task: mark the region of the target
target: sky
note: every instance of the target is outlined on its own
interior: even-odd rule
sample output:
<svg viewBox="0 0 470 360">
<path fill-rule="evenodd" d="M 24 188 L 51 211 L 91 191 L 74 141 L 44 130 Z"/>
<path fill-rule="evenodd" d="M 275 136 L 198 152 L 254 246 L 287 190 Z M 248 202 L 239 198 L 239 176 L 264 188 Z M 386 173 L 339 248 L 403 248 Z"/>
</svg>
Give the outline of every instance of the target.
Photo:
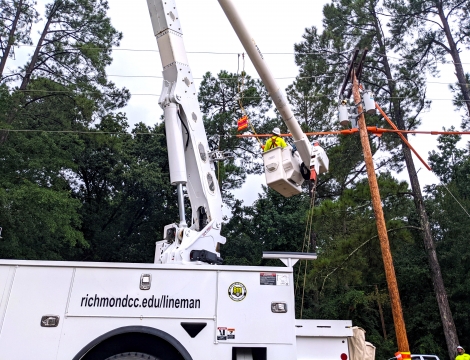
<svg viewBox="0 0 470 360">
<path fill-rule="evenodd" d="M 162 112 L 158 104 L 158 98 L 162 85 L 162 68 L 156 40 L 153 33 L 146 0 L 109 0 L 110 9 L 109 13 L 112 23 L 123 35 L 120 48 L 114 50 L 113 55 L 114 60 L 108 71 L 111 80 L 119 86 L 128 88 L 132 95 L 127 107 L 122 110 L 127 113 L 128 120 L 131 125 L 141 121 L 151 126 L 160 120 Z M 283 90 L 291 83 L 299 72 L 294 62 L 293 48 L 295 43 L 300 43 L 306 28 L 313 26 L 322 27 L 322 7 L 329 1 L 321 0 L 235 0 L 236 5 L 254 39 L 263 53 L 272 73 Z M 221 69 L 236 73 L 238 65 L 238 55 L 244 51 L 222 10 L 217 0 L 176 0 L 177 7 L 190 66 L 197 86 L 204 73 L 209 71 L 216 75 Z M 440 78 L 429 78 L 427 97 L 433 100 L 430 111 L 421 116 L 422 124 L 419 130 L 440 130 L 444 126 L 448 128 L 453 125 L 459 128 L 461 120 L 460 115 L 453 110 L 448 84 L 456 81 L 453 65 L 447 64 L 441 66 Z M 246 206 L 256 200 L 264 182 L 264 176 L 249 176 L 243 188 L 233 192 L 236 197 L 244 199 Z M 410 138 L 411 143 L 422 157 L 426 159 L 429 151 L 436 149 L 437 137 L 429 135 L 418 135 Z M 416 168 L 420 170 L 418 175 L 422 186 L 437 183 L 438 179 L 415 159 Z M 31 48 L 21 48 L 16 50 L 18 62 L 32 52 Z M 470 52 L 465 50 L 462 54 L 465 68 L 470 69 Z M 245 68 L 248 74 L 258 77 L 251 63 L 247 57 Z M 396 176 L 401 180 L 407 181 L 409 175 L 404 171 Z M 49 1 L 39 0 L 38 4 L 41 8 Z"/>
</svg>

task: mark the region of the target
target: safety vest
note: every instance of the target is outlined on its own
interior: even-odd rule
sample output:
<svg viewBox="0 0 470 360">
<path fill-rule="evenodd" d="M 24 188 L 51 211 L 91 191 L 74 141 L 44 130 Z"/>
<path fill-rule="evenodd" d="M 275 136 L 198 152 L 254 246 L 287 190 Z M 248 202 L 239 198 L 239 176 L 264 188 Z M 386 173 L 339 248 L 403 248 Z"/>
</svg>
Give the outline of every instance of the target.
<svg viewBox="0 0 470 360">
<path fill-rule="evenodd" d="M 264 150 L 265 151 L 267 151 L 279 146 L 282 147 L 286 147 L 287 145 L 283 139 L 280 137 L 274 136 L 267 140 Z"/>
</svg>

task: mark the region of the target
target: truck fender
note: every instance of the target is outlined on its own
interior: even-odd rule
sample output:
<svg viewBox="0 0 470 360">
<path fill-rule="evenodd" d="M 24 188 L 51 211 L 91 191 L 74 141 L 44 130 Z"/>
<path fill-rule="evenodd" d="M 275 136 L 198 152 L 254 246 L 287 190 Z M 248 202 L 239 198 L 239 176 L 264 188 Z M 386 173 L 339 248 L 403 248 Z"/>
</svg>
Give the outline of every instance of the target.
<svg viewBox="0 0 470 360">
<path fill-rule="evenodd" d="M 190 354 L 178 340 L 166 332 L 154 328 L 142 326 L 127 326 L 123 327 L 117 328 L 104 334 L 87 344 L 72 360 L 77 360 L 94 359 L 93 350 L 96 350 L 99 345 L 108 342 L 113 342 L 113 337 L 117 341 L 121 342 L 123 338 L 126 334 L 144 338 L 146 338 L 145 342 L 148 344 L 148 338 L 157 345 L 166 344 L 171 346 L 181 355 L 181 359 L 186 360 L 193 360 Z M 146 352 L 141 349 L 129 350 L 132 351 Z M 151 355 L 156 356 L 159 354 L 148 354 Z"/>
</svg>

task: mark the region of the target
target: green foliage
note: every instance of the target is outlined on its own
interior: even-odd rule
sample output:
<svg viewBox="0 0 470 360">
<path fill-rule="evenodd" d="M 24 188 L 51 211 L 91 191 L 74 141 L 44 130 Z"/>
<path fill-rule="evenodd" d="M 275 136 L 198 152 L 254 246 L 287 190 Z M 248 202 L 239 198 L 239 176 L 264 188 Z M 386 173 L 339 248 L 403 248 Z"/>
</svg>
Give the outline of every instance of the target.
<svg viewBox="0 0 470 360">
<path fill-rule="evenodd" d="M 237 131 L 237 121 L 244 115 L 240 106 L 240 101 L 257 133 L 263 133 L 271 130 L 272 123 L 266 114 L 272 105 L 265 88 L 260 80 L 254 80 L 244 72 L 243 76 L 222 70 L 215 76 L 208 72 L 204 76 L 199 89 L 199 100 L 204 118 L 204 124 L 208 138 L 210 150 L 229 151 L 234 155 L 234 159 L 217 163 L 216 172 L 224 202 L 228 204 L 234 204 L 230 191 L 241 187 L 248 174 L 258 174 L 262 173 L 261 158 L 261 148 L 255 139 L 246 138 L 240 139 L 236 137 Z M 251 131 L 251 127 L 247 130 Z"/>
<path fill-rule="evenodd" d="M 266 114 L 272 105 L 267 92 L 261 81 L 252 79 L 249 75 L 242 76 L 225 71 L 221 71 L 215 76 L 208 72 L 204 76 L 199 89 L 199 100 L 204 117 L 204 122 L 209 144 L 211 151 L 219 150 L 228 151 L 234 155 L 234 159 L 218 163 L 216 171 L 224 201 L 233 205 L 233 198 L 229 191 L 241 187 L 245 180 L 247 174 L 259 174 L 263 171 L 260 160 L 261 149 L 254 138 L 236 138 L 237 130 L 237 120 L 244 116 L 238 99 L 242 99 L 242 104 L 251 122 L 258 133 L 264 133 L 272 130 L 272 124 Z"/>
<path fill-rule="evenodd" d="M 0 189 L 0 223 L 3 227 L 2 238 L 0 242 L 1 258 L 64 260 L 74 257 L 90 246 L 78 229 L 80 218 L 79 212 L 81 205 L 79 201 L 73 198 L 69 192 L 48 188 L 25 180 L 15 186 Z"/>
<path fill-rule="evenodd" d="M 262 261 L 262 251 L 300 251 L 304 242 L 305 226 L 310 200 L 305 194 L 289 198 L 285 198 L 273 190 L 264 187 L 264 193 L 259 195 L 253 206 L 244 207 L 238 199 L 234 207 L 233 215 L 224 229 L 224 236 L 231 240 L 222 248 L 222 256 L 228 264 L 260 265 L 267 263 Z M 270 262 L 271 265 L 280 265 L 276 262 Z"/>
<path fill-rule="evenodd" d="M 454 0 L 438 1 L 416 0 L 385 0 L 385 5 L 390 14 L 390 31 L 392 35 L 394 45 L 402 50 L 407 63 L 411 66 L 418 66 L 436 77 L 439 73 L 439 64 L 447 62 L 449 56 L 452 60 L 458 84 L 450 86 L 454 94 L 454 105 L 459 109 L 466 109 L 462 124 L 463 129 L 470 124 L 470 98 L 468 86 L 468 77 L 465 72 L 463 64 L 460 57 L 461 47 L 470 48 L 470 9 L 467 1 Z"/>
<path fill-rule="evenodd" d="M 461 135 L 443 135 L 438 138 L 438 147 L 439 152 L 434 151 L 434 150 L 429 153 L 429 158 L 430 164 L 434 172 L 440 177 L 441 181 L 447 183 L 456 176 L 455 171 L 460 172 L 461 166 L 465 160 L 465 156 L 467 152 L 465 149 L 458 149 L 457 144 L 461 139 Z M 455 131 L 455 127 L 451 127 L 448 131 Z"/>
<path fill-rule="evenodd" d="M 118 46 L 122 36 L 112 25 L 107 15 L 108 3 L 104 0 L 55 0 L 46 5 L 45 23 L 31 58 L 9 78 L 22 81 L 19 88 L 11 88 L 13 102 L 8 114 L 3 120 L 6 125 L 16 127 L 25 122 L 25 117 L 33 116 L 37 119 L 51 116 L 55 107 L 66 108 L 60 104 L 67 101 L 71 110 L 75 110 L 75 123 L 81 122 L 85 126 L 116 110 L 125 106 L 130 97 L 129 90 L 117 88 L 114 83 L 107 79 L 106 68 L 112 61 L 111 52 L 112 46 Z M 3 134 L 0 138 L 0 142 L 4 142 L 8 136 Z"/>
<path fill-rule="evenodd" d="M 142 124 L 137 124 L 133 131 L 139 135 L 127 134 L 127 125 L 122 118 L 106 118 L 97 130 L 119 132 L 115 135 L 87 135 L 85 150 L 74 159 L 78 166 L 77 172 L 71 180 L 75 180 L 74 195 L 83 202 L 82 220 L 82 230 L 85 236 L 90 241 L 91 246 L 84 259 L 99 261 L 153 262 L 155 241 L 160 239 L 163 227 L 177 219 L 177 201 L 174 188 L 169 185 L 169 169 L 164 136 L 164 129 L 162 125 L 150 128 Z"/>
<path fill-rule="evenodd" d="M 1 205 L 0 224 L 3 228 L 2 257 L 41 259 L 147 262 L 153 261 L 154 243 L 160 238 L 163 226 L 173 221 L 177 214 L 175 194 L 168 180 L 168 163 L 162 126 L 150 128 L 138 123 L 131 134 L 125 114 L 115 111 L 126 105 L 130 95 L 126 89 L 119 89 L 107 79 L 106 68 L 112 62 L 111 47 L 118 46 L 122 35 L 113 27 L 107 14 L 109 4 L 103 0 L 55 0 L 46 6 L 46 19 L 41 38 L 36 45 L 36 51 L 24 68 L 26 72 L 19 90 L 0 83 L 0 127 L 15 130 L 0 134 L 0 167 Z"/>
<path fill-rule="evenodd" d="M 427 203 L 433 228 L 434 236 L 438 239 L 437 248 L 442 269 L 442 273 L 447 287 L 449 302 L 452 308 L 455 323 L 461 344 L 466 344 L 470 342 L 469 332 L 470 328 L 467 320 L 470 314 L 466 305 L 470 293 L 468 289 L 470 285 L 469 278 L 470 273 L 468 245 L 468 235 L 470 231 L 470 218 L 468 214 L 470 207 L 470 165 L 468 149 L 457 149 L 458 138 L 454 136 L 439 136 L 438 152 L 430 152 L 430 160 L 436 169 L 442 181 L 440 185 L 427 187 L 428 198 Z"/>
</svg>

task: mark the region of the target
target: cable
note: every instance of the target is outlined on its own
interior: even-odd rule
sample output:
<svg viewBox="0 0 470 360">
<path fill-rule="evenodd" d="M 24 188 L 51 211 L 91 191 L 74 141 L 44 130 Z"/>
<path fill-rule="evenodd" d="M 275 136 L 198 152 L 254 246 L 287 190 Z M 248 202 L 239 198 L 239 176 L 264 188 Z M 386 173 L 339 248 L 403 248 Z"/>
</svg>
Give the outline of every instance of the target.
<svg viewBox="0 0 470 360">
<path fill-rule="evenodd" d="M 105 75 L 108 77 L 137 78 L 152 78 L 163 79 L 163 76 L 147 75 L 124 75 L 110 74 Z M 296 76 L 286 77 L 278 77 L 274 79 L 280 80 L 301 79 L 309 79 L 330 78 L 335 78 L 336 76 L 321 75 L 319 76 L 314 76 L 300 77 Z M 235 81 L 239 79 L 235 77 L 229 78 L 219 78 L 215 80 L 222 81 Z M 3 73 L 6 75 L 21 75 L 18 73 Z M 203 77 L 195 77 L 194 80 L 201 80 L 206 79 Z M 252 77 L 252 79 L 261 80 L 261 77 Z M 448 84 L 453 84 L 452 82 Z"/>
<path fill-rule="evenodd" d="M 109 48 L 97 47 L 74 47 L 62 49 L 65 50 L 78 50 L 82 48 L 89 50 L 121 51 L 138 52 L 154 52 L 159 53 L 160 51 L 156 49 L 139 49 L 123 48 L 113 47 Z M 299 52 L 263 52 L 263 54 L 268 55 L 314 55 L 323 54 L 326 52 L 332 53 L 333 55 L 337 55 L 349 53 L 352 49 L 336 52 L 325 50 L 313 52 L 307 52 L 303 53 Z M 205 51 L 186 51 L 187 54 L 201 54 L 224 55 L 237 55 L 240 53 L 234 52 L 227 52 Z M 392 59 L 401 60 L 406 57 L 398 57 L 390 56 L 386 54 L 378 53 L 374 54 L 382 56 Z M 455 63 L 453 61 L 449 62 L 440 62 L 443 64 L 466 65 L 470 64 L 465 62 L 459 63 Z M 36 45 L 18 44 L 17 47 L 37 47 Z"/>
<path fill-rule="evenodd" d="M 71 90 L 59 90 L 55 91 L 49 90 L 19 90 L 25 92 L 29 92 L 52 93 L 70 93 L 79 95 L 96 94 L 100 94 L 103 92 L 97 91 L 93 91 L 81 93 L 76 93 Z M 420 98 L 396 97 L 377 97 L 375 98 L 383 100 L 398 99 L 405 99 L 424 100 Z M 425 98 L 424 101 L 454 101 L 454 99 L 442 98 Z M 161 94 L 137 93 L 132 93 L 131 96 L 152 96 L 159 97 Z M 329 95 L 322 94 L 318 94 L 314 96 L 310 96 L 302 97 L 305 99 L 314 99 L 322 97 L 328 97 Z M 260 99 L 263 97 L 259 96 L 257 97 L 244 97 L 244 99 Z M 457 100 L 460 102 L 469 102 L 466 100 Z"/>
<path fill-rule="evenodd" d="M 469 213 L 464 206 L 463 206 L 446 185 L 445 183 L 441 181 L 439 177 L 433 171 L 433 173 L 438 180 L 439 180 L 440 184 L 444 186 L 444 187 L 449 193 L 452 197 L 458 204 L 470 219 L 470 215 Z"/>
<path fill-rule="evenodd" d="M 298 79 L 302 80 L 307 79 L 314 79 L 315 81 L 322 78 L 335 78 L 338 76 L 330 75 L 321 75 L 317 76 L 300 76 L 278 77 L 273 78 L 279 80 L 283 80 Z M 163 76 L 147 75 L 125 75 L 111 74 L 106 74 L 107 77 L 135 78 L 150 78 L 163 79 Z M 466 83 L 447 82 L 431 81 L 426 81 L 427 84 L 455 85 L 470 85 Z M 219 78 L 215 80 L 222 81 L 233 81 L 237 80 L 236 76 L 231 78 Z M 385 81 L 392 81 L 402 83 L 406 82 L 405 80 L 387 79 L 382 79 Z M 203 80 L 205 77 L 194 77 L 193 80 Z M 19 73 L 4 73 L 4 75 L 15 75 L 15 74 L 19 75 Z M 257 80 L 261 80 L 261 77 L 252 77 L 252 79 Z"/>
<path fill-rule="evenodd" d="M 242 59 L 243 67 L 242 72 L 241 81 L 238 81 L 238 94 L 239 98 L 238 99 L 239 105 L 244 117 L 245 117 L 252 130 L 255 135 L 257 134 L 253 124 L 247 114 L 243 105 L 244 91 L 244 84 L 246 72 L 245 71 L 245 55 L 246 54 L 242 53 Z M 239 65 L 240 59 L 240 54 L 238 54 L 238 60 L 237 77 L 239 71 L 240 63 Z M 256 137 L 261 149 L 263 149 L 263 146 L 259 138 L 260 137 Z"/>
<path fill-rule="evenodd" d="M 308 235 L 307 252 L 309 251 L 312 228 L 313 222 L 314 210 L 316 194 L 316 178 L 315 181 L 312 185 L 312 189 L 311 190 L 313 193 L 311 198 L 311 202 L 306 227 L 306 231 L 308 227 Z M 305 295 L 306 277 L 308 264 L 308 260 L 306 260 L 305 263 L 303 285 L 301 301 L 300 318 L 302 319 L 303 315 L 304 299 Z M 304 244 L 305 242 L 305 237 L 304 239 Z M 299 269 L 300 271 L 300 267 L 299 265 Z M 303 253 L 303 248 L 302 251 Z"/>
<path fill-rule="evenodd" d="M 122 132 L 95 131 L 86 131 L 64 130 L 43 130 L 23 129 L 0 129 L 0 131 L 12 132 L 35 133 L 60 133 L 83 134 L 88 134 L 92 135 L 99 134 L 125 135 L 144 135 L 161 136 L 165 136 L 164 134 L 146 133 L 138 132 L 134 133 Z"/>
</svg>

